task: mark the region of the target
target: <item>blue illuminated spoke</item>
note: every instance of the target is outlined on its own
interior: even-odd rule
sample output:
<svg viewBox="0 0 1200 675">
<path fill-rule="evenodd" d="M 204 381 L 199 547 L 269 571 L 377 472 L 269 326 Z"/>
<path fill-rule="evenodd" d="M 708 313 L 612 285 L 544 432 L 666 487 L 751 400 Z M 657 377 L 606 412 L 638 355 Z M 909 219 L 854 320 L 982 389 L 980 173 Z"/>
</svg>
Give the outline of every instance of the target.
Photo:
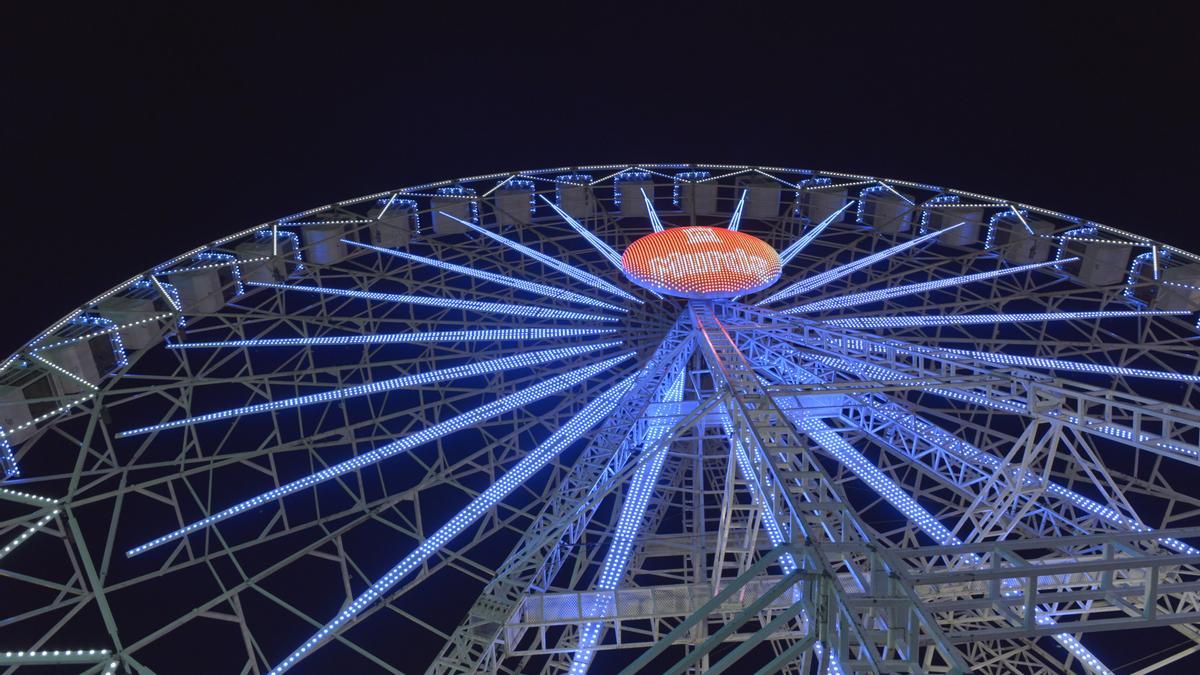
<svg viewBox="0 0 1200 675">
<path fill-rule="evenodd" d="M 727 229 L 734 231 L 738 231 L 740 226 L 740 222 L 744 208 L 747 195 L 748 189 L 744 187 L 738 202 L 732 215 Z"/>
<path fill-rule="evenodd" d="M 668 453 L 662 448 L 651 457 L 641 462 L 632 479 L 595 586 L 597 591 L 614 591 L 625 573 L 635 540 L 645 519 L 645 514 L 650 498 L 659 479 Z M 603 628 L 603 622 L 593 621 L 581 627 L 579 640 L 569 671 L 569 675 L 583 675 L 589 668 Z M 658 402 L 675 403 L 681 402 L 686 378 L 686 369 L 682 367 Z M 643 447 L 647 449 L 654 448 L 672 428 L 672 421 L 659 420 L 650 424 Z M 593 599 L 600 605 L 591 607 L 591 615 L 606 613 L 612 596 L 605 594 Z"/>
<path fill-rule="evenodd" d="M 958 356 L 986 361 L 998 365 L 1040 369 L 1078 372 L 1188 382 L 1200 382 L 1200 376 L 1165 371 L 1113 366 L 1066 360 L 1005 354 L 1000 353 L 943 348 L 935 350 Z"/>
<path fill-rule="evenodd" d="M 422 430 L 251 498 L 224 510 L 126 551 L 126 555 L 132 557 L 247 511 L 345 474 L 370 466 L 384 459 L 420 446 L 457 431 L 474 426 L 506 412 L 519 408 L 583 382 L 634 356 L 634 352 L 629 352 L 551 378 L 435 424 Z"/>
<path fill-rule="evenodd" d="M 565 319 L 587 321 L 618 321 L 615 317 L 535 306 L 504 303 L 421 296 L 308 286 L 293 285 L 263 282 L 248 282 L 249 285 L 286 290 L 354 298 L 375 301 L 419 305 L 462 310 L 546 319 Z"/>
<path fill-rule="evenodd" d="M 852 199 L 845 204 L 825 218 L 825 219 L 811 229 L 795 242 L 787 247 L 780 255 L 781 265 L 785 266 L 799 253 L 803 250 L 847 209 L 857 201 Z"/>
<path fill-rule="evenodd" d="M 230 409 L 124 431 L 116 435 L 120 438 L 236 417 L 352 398 L 405 388 L 427 385 L 445 381 L 547 363 L 623 344 L 619 339 L 593 344 L 541 350 L 485 361 L 481 361 L 349 387 L 275 401 Z"/>
<path fill-rule="evenodd" d="M 283 347 L 329 346 L 411 343 L 447 343 L 493 341 L 502 342 L 602 335 L 615 333 L 618 329 L 562 328 L 519 328 L 515 329 L 489 329 L 434 331 L 292 338 L 267 338 L 221 341 L 177 343 L 167 345 L 168 349 Z"/>
<path fill-rule="evenodd" d="M 761 305 L 784 299 L 816 289 L 865 267 L 900 253 L 961 226 L 963 222 L 950 227 L 918 237 L 906 242 L 854 261 L 834 268 L 822 273 L 795 282 L 757 304 Z"/>
<path fill-rule="evenodd" d="M 637 374 L 624 379 L 595 399 L 487 488 L 466 507 L 425 540 L 415 549 L 360 595 L 320 630 L 271 671 L 272 675 L 283 673 L 336 632 L 368 606 L 384 597 L 388 591 L 481 517 L 504 498 L 601 421 L 609 416 L 623 396 L 633 387 Z"/>
<path fill-rule="evenodd" d="M 867 329 L 970 325 L 977 324 L 1030 322 L 1160 316 L 1191 314 L 1189 310 L 1115 310 L 1108 311 L 1052 312 L 944 315 L 924 316 L 926 315 L 858 317 L 830 319 L 823 322 L 827 325 L 855 329 Z"/>
<path fill-rule="evenodd" d="M 348 240 L 341 240 L 346 244 L 371 250 L 381 253 L 504 285 L 554 299 L 597 307 L 617 312 L 628 313 L 627 309 L 567 290 L 544 284 L 529 281 L 505 275 L 479 270 L 464 266 L 445 262 L 401 251 Z"/>
<path fill-rule="evenodd" d="M 566 222 L 578 233 L 582 236 L 608 260 L 612 263 L 618 271 L 623 269 L 620 255 L 614 249 L 554 203 L 543 195 L 539 195 L 543 201 L 553 209 Z"/>
<path fill-rule="evenodd" d="M 459 222 L 465 226 L 531 258 L 551 268 L 559 271 L 583 283 L 634 302 L 642 304 L 641 300 L 625 291 L 598 277 L 559 260 L 466 221 L 454 217 L 441 211 L 440 213 Z"/>
<path fill-rule="evenodd" d="M 795 314 L 840 309 L 938 289 L 991 279 L 1078 260 L 1078 258 L 1069 258 L 1064 260 L 1036 263 L 971 274 L 950 278 L 861 292 L 803 304 L 782 311 L 783 314 Z"/>
<path fill-rule="evenodd" d="M 655 209 L 651 199 L 648 196 L 644 188 L 641 188 L 640 191 L 646 205 L 651 222 L 652 230 L 655 232 L 660 232 L 663 230 L 663 226 Z"/>
</svg>

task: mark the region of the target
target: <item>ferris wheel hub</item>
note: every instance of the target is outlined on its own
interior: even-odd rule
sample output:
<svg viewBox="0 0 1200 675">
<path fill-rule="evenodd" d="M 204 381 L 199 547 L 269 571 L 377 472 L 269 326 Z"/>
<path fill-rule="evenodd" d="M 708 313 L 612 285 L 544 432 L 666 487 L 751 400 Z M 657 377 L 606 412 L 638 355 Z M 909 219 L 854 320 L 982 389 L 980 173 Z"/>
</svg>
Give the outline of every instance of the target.
<svg viewBox="0 0 1200 675">
<path fill-rule="evenodd" d="M 634 241 L 622 255 L 622 269 L 629 279 L 640 286 L 667 295 L 692 299 L 725 299 L 763 290 L 776 282 L 782 273 L 780 257 L 773 247 L 756 237 L 739 231 L 707 226 L 687 226 L 669 228 L 646 235 Z"/>
</svg>

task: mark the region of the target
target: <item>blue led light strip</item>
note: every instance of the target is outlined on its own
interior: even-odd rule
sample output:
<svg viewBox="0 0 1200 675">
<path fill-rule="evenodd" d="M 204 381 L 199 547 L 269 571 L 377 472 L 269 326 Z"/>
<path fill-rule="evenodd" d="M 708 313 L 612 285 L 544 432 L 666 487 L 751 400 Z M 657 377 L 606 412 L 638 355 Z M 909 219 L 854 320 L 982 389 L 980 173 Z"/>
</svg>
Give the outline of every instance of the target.
<svg viewBox="0 0 1200 675">
<path fill-rule="evenodd" d="M 744 208 L 746 199 L 748 192 L 748 188 L 743 188 L 740 198 L 734 212 L 731 217 L 730 222 L 727 229 L 734 231 L 738 231 L 740 226 L 740 222 Z"/>
<path fill-rule="evenodd" d="M 581 282 L 642 305 L 642 301 L 625 291 L 598 277 L 580 269 L 478 226 L 456 218 L 447 214 L 441 213 L 492 239 L 528 256 Z"/>
<path fill-rule="evenodd" d="M 647 460 L 643 457 L 631 481 L 607 552 L 595 584 L 597 591 L 614 591 L 625 573 L 635 540 L 643 523 L 650 498 L 659 479 L 668 453 L 663 448 Z M 573 655 L 568 675 L 584 675 L 590 666 L 603 629 L 603 621 L 591 621 L 581 627 L 577 648 Z M 650 422 L 643 448 L 654 448 L 672 428 L 673 423 L 667 419 Z M 687 369 L 681 367 L 670 386 L 664 393 L 659 402 L 676 403 L 681 402 Z M 612 597 L 606 594 L 596 598 L 590 615 L 603 615 L 611 602 Z M 680 361 L 681 366 L 687 361 Z"/>
<path fill-rule="evenodd" d="M 254 286 L 355 298 L 374 301 L 402 303 L 535 318 L 580 320 L 585 321 L 618 321 L 615 317 L 526 305 L 468 300 L 341 289 L 262 282 L 247 282 Z"/>
<path fill-rule="evenodd" d="M 610 246 L 572 217 L 544 195 L 538 196 L 548 205 L 566 222 L 577 232 L 582 236 L 619 270 L 623 269 L 620 255 Z"/>
<path fill-rule="evenodd" d="M 847 203 L 837 210 L 832 213 L 817 225 L 812 228 L 799 239 L 795 242 L 787 247 L 780 255 L 781 265 L 786 266 L 792 259 L 812 242 L 825 229 L 846 211 L 857 200 L 851 199 Z"/>
<path fill-rule="evenodd" d="M 1063 260 L 1036 263 L 920 283 L 868 291 L 841 296 L 799 305 L 782 311 L 783 314 L 795 314 L 844 308 L 947 287 L 1010 275 L 1067 262 L 1078 260 L 1078 257 Z"/>
<path fill-rule="evenodd" d="M 834 268 L 822 273 L 795 282 L 757 304 L 762 305 L 791 297 L 814 289 L 850 274 L 862 268 L 907 250 L 922 243 L 961 226 L 962 222 L 947 228 L 918 237 L 906 242 Z"/>
<path fill-rule="evenodd" d="M 857 329 L 897 328 L 939 326 L 951 326 L 996 323 L 1036 322 L 1062 320 L 1079 320 L 1191 314 L 1186 310 L 1155 310 L 1151 311 L 1122 310 L 1112 311 L 1050 312 L 1028 313 L 974 314 L 930 316 L 917 315 L 909 316 L 893 316 L 859 317 L 824 320 L 826 325 Z"/>
<path fill-rule="evenodd" d="M 285 672 L 356 616 L 365 608 L 383 597 L 394 586 L 486 513 L 496 504 L 595 426 L 610 415 L 623 396 L 633 387 L 637 374 L 624 379 L 591 402 L 474 499 L 466 507 L 427 538 L 416 548 L 361 594 L 334 618 L 270 672 L 275 675 Z"/>
<path fill-rule="evenodd" d="M 505 396 L 350 459 L 258 495 L 219 512 L 131 549 L 125 553 L 129 558 L 280 498 L 303 490 L 323 482 L 374 464 L 384 459 L 420 446 L 452 433 L 475 425 L 509 411 L 522 407 L 587 380 L 634 356 L 635 352 L 628 352 L 594 364 L 552 377 L 537 384 Z"/>
<path fill-rule="evenodd" d="M 1079 372 L 1132 377 L 1137 377 L 1186 382 L 1200 382 L 1200 375 L 1190 375 L 1165 371 L 1113 366 L 1057 359 L 1024 356 L 981 351 L 975 351 L 945 348 L 933 349 L 935 356 L 939 351 L 951 355 L 986 361 L 999 365 L 1041 369 Z"/>
<path fill-rule="evenodd" d="M 409 343 L 498 341 L 534 340 L 564 337 L 590 336 L 615 333 L 617 329 L 563 328 L 523 328 L 519 329 L 491 329 L 394 333 L 296 338 L 272 338 L 169 344 L 168 349 L 224 348 L 247 347 L 287 347 Z"/>
<path fill-rule="evenodd" d="M 644 188 L 639 188 L 645 202 L 651 222 L 652 230 L 655 232 L 659 232 L 663 230 L 663 226 L 651 200 L 646 193 Z"/>
<path fill-rule="evenodd" d="M 120 438 L 235 417 L 363 396 L 409 387 L 421 386 L 449 380 L 541 364 L 621 345 L 623 341 L 615 340 L 600 343 L 535 351 L 484 361 L 480 361 L 323 392 L 220 411 L 120 432 L 116 437 Z"/>
<path fill-rule="evenodd" d="M 396 250 L 343 239 L 346 244 L 376 251 L 381 253 L 489 281 L 555 299 L 598 307 L 612 311 L 627 313 L 627 309 L 560 288 L 491 272 L 484 271 Z"/>
</svg>

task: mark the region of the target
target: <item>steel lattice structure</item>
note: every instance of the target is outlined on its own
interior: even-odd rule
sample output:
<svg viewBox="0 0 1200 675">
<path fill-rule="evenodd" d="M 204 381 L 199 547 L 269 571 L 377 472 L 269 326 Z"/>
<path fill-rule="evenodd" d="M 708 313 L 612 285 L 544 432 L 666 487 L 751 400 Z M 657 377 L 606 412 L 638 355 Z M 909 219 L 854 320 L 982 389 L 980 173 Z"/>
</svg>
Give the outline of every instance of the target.
<svg viewBox="0 0 1200 675">
<path fill-rule="evenodd" d="M 1004 199 L 906 181 L 798 169 L 705 165 L 615 165 L 508 172 L 399 189 L 330 204 L 241 231 L 167 261 L 88 302 L 1 363 L 0 374 L 0 665 L 8 672 L 400 672 L 420 663 L 429 673 L 630 672 L 1144 672 L 1179 666 L 1200 649 L 1200 490 L 1200 367 L 1195 311 L 1200 309 L 1200 256 L 1114 228 Z M 761 238 L 779 252 L 783 277 L 770 288 L 730 300 L 676 299 L 630 283 L 621 273 L 621 252 L 643 234 L 683 225 L 726 227 Z M 1107 635 L 1137 635 L 1113 649 Z"/>
</svg>

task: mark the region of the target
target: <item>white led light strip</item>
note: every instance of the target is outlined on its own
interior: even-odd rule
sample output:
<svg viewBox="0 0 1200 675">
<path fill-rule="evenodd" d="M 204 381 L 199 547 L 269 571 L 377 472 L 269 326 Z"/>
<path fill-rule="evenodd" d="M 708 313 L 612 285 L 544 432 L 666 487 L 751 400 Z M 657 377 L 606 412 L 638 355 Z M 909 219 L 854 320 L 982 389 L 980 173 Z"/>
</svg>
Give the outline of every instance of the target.
<svg viewBox="0 0 1200 675">
<path fill-rule="evenodd" d="M 471 229 L 534 259 L 581 282 L 631 301 L 642 304 L 641 300 L 621 289 L 587 272 L 523 245 L 478 226 L 445 213 L 438 212 L 457 221 Z"/>
<path fill-rule="evenodd" d="M 795 242 L 787 247 L 780 255 L 781 264 L 785 266 L 798 254 L 810 244 L 823 231 L 847 210 L 856 200 L 852 199 L 832 213 L 811 229 Z"/>
<path fill-rule="evenodd" d="M 272 338 L 169 344 L 168 349 L 255 347 L 338 346 L 347 345 L 413 343 L 499 341 L 537 340 L 564 337 L 592 336 L 615 333 L 617 329 L 561 328 L 522 328 L 518 329 L 488 329 L 449 331 L 436 331 L 297 338 Z"/>
<path fill-rule="evenodd" d="M 856 329 L 901 328 L 914 327 L 970 325 L 975 324 L 1054 321 L 1178 315 L 1191 314 L 1186 310 L 1153 310 L 1149 311 L 1121 310 L 1119 311 L 1101 311 L 977 314 L 930 316 L 893 316 L 859 317 L 825 320 L 826 325 Z"/>
<path fill-rule="evenodd" d="M 570 291 L 543 284 L 445 262 L 400 251 L 347 240 L 341 240 L 347 244 L 376 251 L 385 254 L 485 280 L 555 299 L 598 307 L 613 311 L 625 313 L 627 309 L 620 307 Z"/>
<path fill-rule="evenodd" d="M 533 318 L 562 319 L 589 321 L 618 321 L 615 317 L 534 306 L 503 303 L 387 293 L 261 282 L 248 282 L 250 285 L 275 289 L 315 293 L 375 301 L 401 303 L 527 317 Z"/>
<path fill-rule="evenodd" d="M 622 270 L 621 256 L 610 246 L 555 204 L 544 195 L 539 195 L 542 200 L 558 213 L 558 215 L 583 237 L 619 270 Z"/>
</svg>

